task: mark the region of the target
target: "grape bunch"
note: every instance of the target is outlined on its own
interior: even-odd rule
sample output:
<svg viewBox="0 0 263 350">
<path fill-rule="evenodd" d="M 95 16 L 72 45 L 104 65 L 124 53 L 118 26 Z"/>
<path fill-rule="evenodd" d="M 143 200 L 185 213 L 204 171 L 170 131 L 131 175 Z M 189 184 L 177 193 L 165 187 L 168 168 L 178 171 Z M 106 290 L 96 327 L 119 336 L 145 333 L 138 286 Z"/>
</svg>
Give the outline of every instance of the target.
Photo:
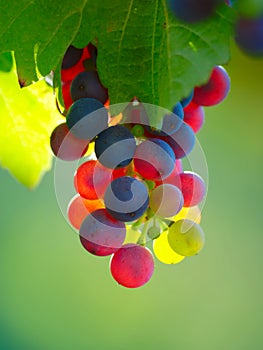
<svg viewBox="0 0 263 350">
<path fill-rule="evenodd" d="M 177 264 L 187 257 L 197 255 L 205 244 L 205 235 L 200 225 L 201 211 L 199 207 L 206 195 L 206 186 L 204 180 L 196 172 L 183 170 L 183 162 L 194 147 L 197 133 L 204 123 L 204 106 L 212 106 L 221 102 L 229 92 L 230 82 L 227 72 L 220 66 L 215 66 L 207 83 L 199 87 L 195 87 L 187 97 L 176 103 L 172 111 L 162 114 L 159 123 L 153 122 L 159 109 L 155 106 L 148 106 L 134 96 L 117 115 L 112 115 L 109 107 L 108 92 L 100 80 L 96 66 L 97 50 L 94 45 L 90 44 L 82 50 L 70 46 L 63 60 L 61 74 L 66 121 L 55 128 L 50 139 L 51 147 L 55 156 L 64 161 L 80 160 L 74 178 L 75 195 L 68 204 L 67 214 L 70 225 L 78 232 L 80 242 L 84 249 L 91 254 L 102 257 L 110 256 L 110 271 L 114 279 L 121 285 L 128 288 L 136 288 L 142 286 L 150 280 L 154 270 L 154 256 L 164 264 Z"/>
</svg>

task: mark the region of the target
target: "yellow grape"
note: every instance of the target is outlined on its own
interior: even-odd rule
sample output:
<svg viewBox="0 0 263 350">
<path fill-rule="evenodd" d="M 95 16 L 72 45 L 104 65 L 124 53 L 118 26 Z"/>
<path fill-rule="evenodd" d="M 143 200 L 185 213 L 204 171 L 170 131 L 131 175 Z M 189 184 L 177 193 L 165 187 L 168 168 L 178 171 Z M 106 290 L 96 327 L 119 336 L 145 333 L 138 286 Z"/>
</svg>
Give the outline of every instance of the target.
<svg viewBox="0 0 263 350">
<path fill-rule="evenodd" d="M 200 224 L 201 220 L 201 211 L 198 206 L 195 206 L 191 207 L 183 207 L 176 215 L 171 218 L 172 221 L 178 221 L 183 219 L 187 219 L 193 221 L 198 224 Z"/>
<path fill-rule="evenodd" d="M 153 245 L 153 250 L 155 255 L 158 260 L 165 264 L 176 264 L 182 261 L 185 257 L 178 254 L 172 250 L 168 242 L 167 234 L 167 230 L 161 233 L 161 234 L 158 238 L 154 240 Z"/>
<path fill-rule="evenodd" d="M 169 244 L 174 251 L 179 254 L 185 256 L 192 256 L 200 252 L 204 245 L 205 241 L 205 236 L 201 226 L 197 224 L 190 220 L 185 219 L 181 220 L 175 222 L 170 226 L 168 234 L 168 240 Z"/>
</svg>

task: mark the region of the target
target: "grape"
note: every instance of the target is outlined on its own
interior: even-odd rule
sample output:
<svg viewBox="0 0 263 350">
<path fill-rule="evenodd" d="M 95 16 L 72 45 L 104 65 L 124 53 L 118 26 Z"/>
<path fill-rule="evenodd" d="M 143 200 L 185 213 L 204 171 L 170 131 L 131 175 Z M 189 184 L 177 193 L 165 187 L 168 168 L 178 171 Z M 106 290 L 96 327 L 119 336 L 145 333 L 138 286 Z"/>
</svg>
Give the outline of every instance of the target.
<svg viewBox="0 0 263 350">
<path fill-rule="evenodd" d="M 204 112 L 204 108 L 192 102 L 184 109 L 184 122 L 188 124 L 193 130 L 196 133 L 200 130 L 204 122 L 205 113 Z"/>
<path fill-rule="evenodd" d="M 180 182 L 178 182 L 178 176 L 183 170 L 182 163 L 180 159 L 177 159 L 173 170 L 171 174 L 167 177 L 164 179 L 155 182 L 156 186 L 158 186 L 165 183 L 165 184 L 169 184 L 173 185 L 178 186 L 178 183 L 180 186 Z"/>
<path fill-rule="evenodd" d="M 109 213 L 115 218 L 121 221 L 127 222 L 136 220 L 137 219 L 144 214 L 148 206 L 149 200 L 148 191 L 146 187 L 143 182 L 131 177 L 127 176 L 123 176 L 116 179 L 111 182 L 106 191 L 104 198 L 105 206 Z"/>
<path fill-rule="evenodd" d="M 86 71 L 78 74 L 74 79 L 71 84 L 70 92 L 73 102 L 82 98 L 93 98 L 99 101 L 103 104 L 108 100 L 108 90 L 104 87 L 100 81 L 97 71 Z"/>
<path fill-rule="evenodd" d="M 139 245 L 133 244 L 127 244 L 118 250 L 113 256 L 110 263 L 110 270 L 113 277 L 119 284 L 125 287 L 130 288 L 136 288 L 142 286 L 148 282 L 152 276 L 154 269 L 154 262 L 152 254 L 148 248 Z"/>
<path fill-rule="evenodd" d="M 72 199 L 69 203 L 67 211 L 68 218 L 72 226 L 79 230 L 80 227 L 83 221 L 86 217 L 89 214 L 94 211 L 103 207 L 104 206 L 101 200 L 88 200 L 83 198 L 77 194 Z"/>
<path fill-rule="evenodd" d="M 184 118 L 184 112 L 182 104 L 179 101 L 173 108 L 172 112 L 177 116 L 178 116 L 179 119 L 183 120 Z"/>
<path fill-rule="evenodd" d="M 122 125 L 116 125 L 108 128 L 99 134 L 95 142 L 95 153 L 100 163 L 109 168 L 124 167 L 128 165 L 132 160 L 136 147 L 136 142 L 134 137 L 130 131 L 126 127 Z"/>
<path fill-rule="evenodd" d="M 108 115 L 107 111 L 101 102 L 94 99 L 88 98 L 83 98 L 73 103 L 68 111 L 66 121 L 69 128 L 72 133 L 78 138 L 88 140 L 92 139 L 102 131 L 106 129 L 108 125 Z"/>
<path fill-rule="evenodd" d="M 90 160 L 80 165 L 76 172 L 74 180 L 76 190 L 82 197 L 91 200 L 102 198 L 108 186 L 112 180 L 121 176 L 125 175 L 126 169 L 113 170 L 113 171 L 103 166 L 98 162 L 94 160 Z"/>
<path fill-rule="evenodd" d="M 190 103 L 192 100 L 194 93 L 194 88 L 187 97 L 183 98 L 180 102 L 183 108 L 187 107 Z"/>
<path fill-rule="evenodd" d="M 62 65 L 62 69 L 68 69 L 76 65 L 80 60 L 83 53 L 83 49 L 79 49 L 71 45 L 70 45 L 67 50 L 63 58 Z"/>
<path fill-rule="evenodd" d="M 174 133 L 168 136 L 162 137 L 162 141 L 163 140 L 169 144 L 173 151 L 175 155 L 176 159 L 180 159 L 188 155 L 192 150 L 194 146 L 195 142 L 195 135 L 191 127 L 185 123 L 183 122 L 182 126 Z"/>
<path fill-rule="evenodd" d="M 175 162 L 175 157 L 173 152 L 170 146 L 165 142 L 159 139 L 149 139 L 144 141 L 139 145 L 137 147 L 134 156 L 134 165 L 137 172 L 145 178 L 151 180 L 158 180 L 166 177 L 170 175 L 173 170 Z"/>
<path fill-rule="evenodd" d="M 152 210 L 158 215 L 162 217 L 171 217 L 175 215 L 182 209 L 184 200 L 181 191 L 175 186 L 168 184 L 164 184 L 155 188 L 152 192 L 150 196 L 150 200 L 149 205 Z"/>
<path fill-rule="evenodd" d="M 205 237 L 202 227 L 190 220 L 185 219 L 181 220 L 175 222 L 170 226 L 168 234 L 168 241 L 171 248 L 178 254 L 185 256 L 192 256 L 199 253 L 203 247 L 205 242 Z"/>
<path fill-rule="evenodd" d="M 213 69 L 209 79 L 207 83 L 201 86 L 194 89 L 194 93 L 193 102 L 199 105 L 204 106 L 212 106 L 218 104 L 223 101 L 226 97 L 230 89 L 230 79 L 228 74 L 225 69 L 221 66 L 215 66 Z"/>
<path fill-rule="evenodd" d="M 104 209 L 97 209 L 87 216 L 82 223 L 79 231 L 81 243 L 86 250 L 92 254 L 99 256 L 104 256 L 111 255 L 121 247 L 125 239 L 126 231 L 125 224 L 111 217 L 108 212 Z"/>
<path fill-rule="evenodd" d="M 263 56 L 263 14 L 259 17 L 255 18 L 246 18 L 242 17 L 238 19 L 236 24 L 235 31 L 235 39 L 237 44 L 240 48 L 242 50 L 249 55 L 256 56 Z"/>
<path fill-rule="evenodd" d="M 153 245 L 153 250 L 155 255 L 158 260 L 165 264 L 176 264 L 182 261 L 185 257 L 176 253 L 170 246 L 168 242 L 167 231 L 165 231 L 161 233 L 161 234 L 158 238 L 154 240 Z"/>
<path fill-rule="evenodd" d="M 76 160 L 80 158 L 85 154 L 87 150 L 89 145 L 89 141 L 85 140 L 81 140 L 75 137 L 69 130 L 66 123 L 62 123 L 55 128 L 52 133 L 50 139 L 50 145 L 54 155 L 63 160 L 70 161 Z"/>
<path fill-rule="evenodd" d="M 194 206 L 200 203 L 203 199 L 205 195 L 206 191 L 206 189 L 204 181 L 199 175 L 193 172 L 188 171 L 178 175 L 178 177 L 174 179 L 173 184 L 179 188 L 182 192 L 182 193 L 184 200 L 184 205 L 185 207 L 189 207 Z"/>
<path fill-rule="evenodd" d="M 183 21 L 191 23 L 194 22 L 198 22 L 206 19 L 210 17 L 215 11 L 218 4 L 223 2 L 223 0 L 170 0 L 169 2 L 171 10 L 172 10 L 177 18 Z"/>
<path fill-rule="evenodd" d="M 198 206 L 195 206 L 191 207 L 184 207 L 170 220 L 177 221 L 184 219 L 187 219 L 193 221 L 198 224 L 200 224 L 201 220 L 201 212 Z"/>
</svg>

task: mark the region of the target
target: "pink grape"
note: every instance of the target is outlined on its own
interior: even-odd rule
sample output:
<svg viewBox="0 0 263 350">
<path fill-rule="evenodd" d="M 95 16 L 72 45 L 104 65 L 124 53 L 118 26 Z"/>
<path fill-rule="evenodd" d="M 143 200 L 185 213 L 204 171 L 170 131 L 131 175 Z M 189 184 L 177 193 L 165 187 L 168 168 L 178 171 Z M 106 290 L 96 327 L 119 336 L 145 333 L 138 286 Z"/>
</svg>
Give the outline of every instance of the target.
<svg viewBox="0 0 263 350">
<path fill-rule="evenodd" d="M 125 287 L 130 288 L 136 288 L 142 286 L 148 282 L 152 276 L 154 269 L 154 260 L 152 254 L 148 248 L 135 244 L 126 244 L 119 249 L 113 256 L 110 263 L 110 270 L 113 277 L 119 284 Z"/>
<path fill-rule="evenodd" d="M 203 107 L 198 105 L 193 102 L 192 101 L 184 110 L 184 122 L 188 124 L 193 130 L 196 133 L 200 130 L 203 125 L 205 116 L 204 109 Z"/>
<path fill-rule="evenodd" d="M 67 213 L 69 221 L 73 227 L 79 230 L 80 227 L 84 219 L 85 219 L 87 215 L 96 210 L 104 207 L 103 202 L 99 200 L 90 200 L 82 198 L 79 194 L 76 194 L 71 200 L 68 205 Z"/>
<path fill-rule="evenodd" d="M 94 255 L 101 256 L 105 256 L 110 255 L 117 251 L 122 245 L 125 239 L 126 231 L 125 224 L 111 217 L 109 213 L 103 208 L 94 211 L 86 217 L 82 223 L 79 231 L 81 244 L 87 251 Z"/>
<path fill-rule="evenodd" d="M 123 168 L 114 170 L 106 168 L 97 161 L 91 160 L 84 163 L 77 169 L 74 180 L 76 190 L 82 197 L 88 199 L 92 200 L 102 198 L 104 194 L 106 189 L 112 180 L 119 177 L 124 175 L 127 169 Z"/>
<path fill-rule="evenodd" d="M 194 89 L 194 93 L 193 102 L 199 105 L 204 106 L 212 106 L 218 104 L 223 101 L 226 97 L 230 89 L 230 79 L 228 74 L 226 70 L 221 66 L 215 66 L 213 69 L 209 79 L 207 83 L 201 86 Z"/>
<path fill-rule="evenodd" d="M 70 132 L 66 123 L 62 123 L 55 128 L 52 133 L 50 139 L 50 145 L 54 155 L 63 160 L 68 161 L 72 161 L 76 160 L 80 158 L 85 154 L 87 150 L 89 145 L 89 141 L 85 140 L 81 140 L 77 138 Z"/>
</svg>

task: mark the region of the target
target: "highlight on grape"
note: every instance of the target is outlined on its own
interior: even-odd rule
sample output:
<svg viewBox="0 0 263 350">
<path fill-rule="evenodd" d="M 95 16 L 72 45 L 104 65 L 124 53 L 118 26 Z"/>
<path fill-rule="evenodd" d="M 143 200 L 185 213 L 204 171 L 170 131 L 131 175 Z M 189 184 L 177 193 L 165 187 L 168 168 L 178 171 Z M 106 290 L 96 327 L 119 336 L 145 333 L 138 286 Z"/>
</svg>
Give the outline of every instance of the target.
<svg viewBox="0 0 263 350">
<path fill-rule="evenodd" d="M 212 106 L 222 102 L 229 92 L 230 84 L 229 76 L 223 67 L 215 66 L 206 84 L 199 87 L 193 87 L 181 102 L 176 101 L 171 111 L 145 103 L 134 96 L 130 101 L 115 105 L 110 105 L 107 88 L 103 86 L 99 78 L 96 66 L 98 51 L 94 45 L 89 44 L 81 50 L 70 46 L 64 57 L 61 70 L 62 88 L 65 122 L 57 126 L 51 135 L 50 142 L 52 151 L 56 157 L 55 168 L 55 188 L 58 202 L 63 214 L 72 228 L 78 235 L 80 244 L 87 253 L 105 258 L 110 257 L 110 273 L 117 283 L 127 288 L 135 288 L 145 285 L 154 273 L 154 257 L 163 264 L 177 264 L 201 251 L 205 242 L 205 235 L 200 225 L 202 209 L 206 198 L 208 175 L 205 157 L 196 135 L 202 127 L 205 117 L 204 106 Z"/>
</svg>

